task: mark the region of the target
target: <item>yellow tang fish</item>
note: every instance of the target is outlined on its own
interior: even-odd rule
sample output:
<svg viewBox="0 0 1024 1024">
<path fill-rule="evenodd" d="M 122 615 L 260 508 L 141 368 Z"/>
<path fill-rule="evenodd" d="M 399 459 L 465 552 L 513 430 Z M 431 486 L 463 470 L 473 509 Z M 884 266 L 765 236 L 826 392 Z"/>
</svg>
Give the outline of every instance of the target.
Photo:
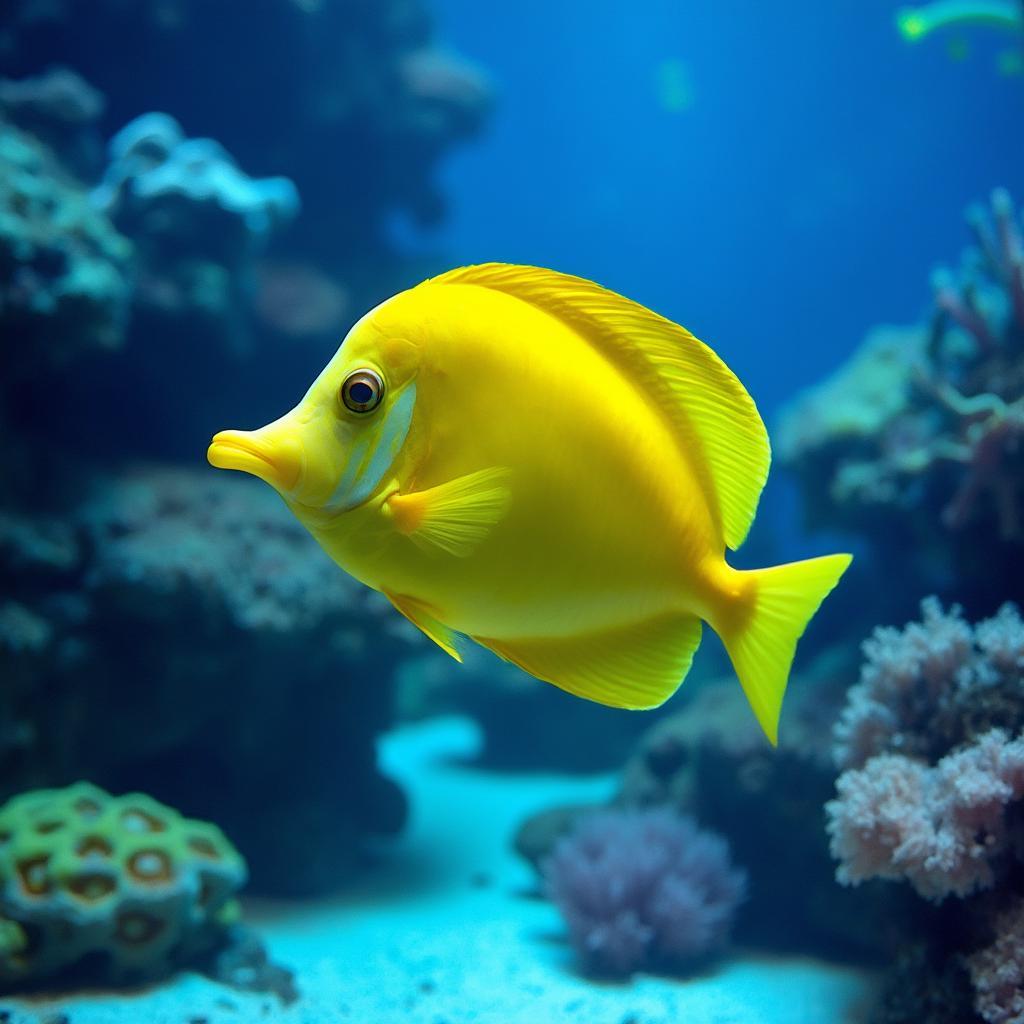
<svg viewBox="0 0 1024 1024">
<path fill-rule="evenodd" d="M 352 576 L 386 595 L 400 612 L 458 661 L 458 634 L 466 635 L 534 676 L 582 697 L 617 707 L 643 709 L 663 704 L 686 676 L 706 621 L 722 638 L 757 719 L 775 744 L 782 699 L 798 637 L 851 560 L 845 553 L 751 572 L 731 569 L 723 554 L 743 543 L 771 462 L 768 436 L 750 395 L 715 353 L 683 328 L 592 282 L 539 268 L 489 263 L 454 270 L 396 295 L 362 317 L 294 410 L 257 431 L 220 431 L 207 452 L 213 466 L 249 472 L 271 484 L 330 556 Z"/>
</svg>

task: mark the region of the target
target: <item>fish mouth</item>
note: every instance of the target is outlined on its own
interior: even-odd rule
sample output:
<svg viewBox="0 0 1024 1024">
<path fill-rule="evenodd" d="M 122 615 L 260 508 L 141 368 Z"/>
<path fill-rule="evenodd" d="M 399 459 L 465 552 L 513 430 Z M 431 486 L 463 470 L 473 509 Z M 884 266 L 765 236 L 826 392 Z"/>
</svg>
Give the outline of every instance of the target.
<svg viewBox="0 0 1024 1024">
<path fill-rule="evenodd" d="M 257 431 L 224 430 L 213 437 L 207 452 L 208 462 L 216 468 L 246 472 L 268 483 L 276 489 L 285 492 L 293 490 L 299 481 L 302 469 L 301 451 L 297 444 L 268 436 L 262 436 L 268 428 Z"/>
</svg>

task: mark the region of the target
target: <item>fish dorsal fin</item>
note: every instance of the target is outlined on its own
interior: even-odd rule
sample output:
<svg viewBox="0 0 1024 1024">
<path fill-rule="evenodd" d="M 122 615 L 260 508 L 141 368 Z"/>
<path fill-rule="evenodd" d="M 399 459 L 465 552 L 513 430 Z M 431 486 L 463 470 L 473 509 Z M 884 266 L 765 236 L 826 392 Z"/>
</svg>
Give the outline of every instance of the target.
<svg viewBox="0 0 1024 1024">
<path fill-rule="evenodd" d="M 535 267 L 493 263 L 455 269 L 424 283 L 428 285 L 477 285 L 521 299 L 568 325 L 623 371 L 624 376 L 640 384 L 657 403 L 682 448 L 699 471 L 713 514 L 717 514 L 725 544 L 732 549 L 739 547 L 749 530 L 769 470 L 770 448 L 767 433 L 754 402 L 734 374 L 711 349 L 685 329 L 638 304 L 585 279 Z"/>
</svg>

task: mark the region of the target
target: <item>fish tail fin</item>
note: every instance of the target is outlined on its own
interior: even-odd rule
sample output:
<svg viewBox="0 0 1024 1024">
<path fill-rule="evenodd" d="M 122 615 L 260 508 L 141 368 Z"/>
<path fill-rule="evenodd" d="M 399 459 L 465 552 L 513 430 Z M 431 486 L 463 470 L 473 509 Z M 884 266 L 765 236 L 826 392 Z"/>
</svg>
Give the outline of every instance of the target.
<svg viewBox="0 0 1024 1024">
<path fill-rule="evenodd" d="M 762 729 L 773 746 L 777 744 L 778 721 L 797 642 L 825 598 L 836 585 L 852 560 L 850 554 L 836 554 L 768 568 L 736 573 L 742 582 L 739 596 L 716 629 L 723 641 L 744 691 Z"/>
</svg>

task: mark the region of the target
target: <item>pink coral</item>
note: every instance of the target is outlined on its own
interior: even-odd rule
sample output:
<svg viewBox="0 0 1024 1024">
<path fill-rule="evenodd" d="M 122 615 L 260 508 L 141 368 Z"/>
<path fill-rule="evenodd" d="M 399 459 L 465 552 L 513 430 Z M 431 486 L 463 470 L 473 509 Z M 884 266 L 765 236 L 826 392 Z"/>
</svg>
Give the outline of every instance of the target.
<svg viewBox="0 0 1024 1024">
<path fill-rule="evenodd" d="M 922 619 L 901 629 L 880 626 L 863 645 L 865 659 L 859 683 L 849 691 L 848 702 L 834 730 L 834 755 L 838 768 L 860 768 L 873 756 L 885 752 L 927 757 L 936 743 L 950 740 L 951 721 L 961 721 L 963 706 L 980 694 L 1004 683 L 1018 685 L 1024 664 L 1024 624 L 1014 604 L 1003 605 L 995 617 L 972 626 L 964 620 L 957 605 L 946 611 L 933 596 L 922 601 Z"/>
<path fill-rule="evenodd" d="M 854 885 L 871 878 L 906 879 L 922 897 L 939 902 L 949 895 L 965 896 L 994 883 L 993 861 L 1007 849 L 1005 807 L 1024 796 L 1024 737 L 1011 741 L 1002 730 L 992 730 L 971 746 L 942 758 L 934 768 L 898 753 L 873 757 L 862 769 L 845 772 L 837 782 L 838 797 L 826 805 L 832 854 L 840 861 L 836 878 L 843 884 Z"/>
<path fill-rule="evenodd" d="M 987 1024 L 1024 1024 L 1024 901 L 1020 901 L 996 920 L 995 929 L 997 937 L 993 943 L 968 957 L 967 964 L 975 991 L 975 1009 Z"/>
</svg>

